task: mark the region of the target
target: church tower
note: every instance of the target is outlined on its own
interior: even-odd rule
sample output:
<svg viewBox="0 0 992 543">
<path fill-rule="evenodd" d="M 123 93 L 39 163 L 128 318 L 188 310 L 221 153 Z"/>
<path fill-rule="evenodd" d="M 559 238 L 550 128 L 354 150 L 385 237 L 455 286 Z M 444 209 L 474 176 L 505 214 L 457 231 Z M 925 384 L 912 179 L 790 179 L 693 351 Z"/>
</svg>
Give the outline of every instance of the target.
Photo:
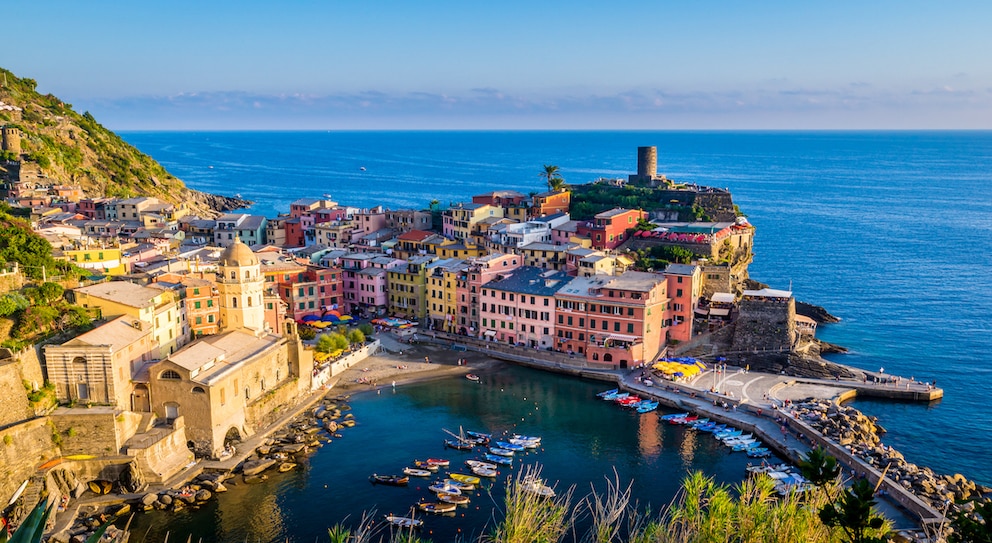
<svg viewBox="0 0 992 543">
<path fill-rule="evenodd" d="M 247 245 L 241 242 L 238 237 L 221 255 L 218 263 L 217 284 L 220 299 L 219 314 L 221 332 L 243 328 L 258 332 L 264 330 L 265 326 L 263 298 L 264 279 L 260 271 L 259 260 Z"/>
</svg>

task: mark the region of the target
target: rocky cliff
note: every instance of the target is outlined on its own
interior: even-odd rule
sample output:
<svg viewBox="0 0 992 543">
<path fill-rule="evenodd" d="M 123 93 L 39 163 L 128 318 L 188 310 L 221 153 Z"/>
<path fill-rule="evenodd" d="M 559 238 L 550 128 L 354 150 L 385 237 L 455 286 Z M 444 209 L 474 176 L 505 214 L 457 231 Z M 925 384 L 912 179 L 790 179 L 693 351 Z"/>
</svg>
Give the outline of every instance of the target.
<svg viewBox="0 0 992 543">
<path fill-rule="evenodd" d="M 10 107 L 0 109 L 0 126 L 15 127 L 19 134 L 19 158 L 26 163 L 36 164 L 44 177 L 59 183 L 80 185 L 87 196 L 107 196 L 120 197 L 153 196 L 172 203 L 186 202 L 198 215 L 211 217 L 223 212 L 245 207 L 252 203 L 244 199 L 202 193 L 188 188 L 153 159 L 144 154 L 98 123 L 88 111 L 80 115 L 69 104 L 50 94 L 42 95 L 36 91 L 36 81 L 20 77 L 0 67 L 0 101 Z"/>
</svg>

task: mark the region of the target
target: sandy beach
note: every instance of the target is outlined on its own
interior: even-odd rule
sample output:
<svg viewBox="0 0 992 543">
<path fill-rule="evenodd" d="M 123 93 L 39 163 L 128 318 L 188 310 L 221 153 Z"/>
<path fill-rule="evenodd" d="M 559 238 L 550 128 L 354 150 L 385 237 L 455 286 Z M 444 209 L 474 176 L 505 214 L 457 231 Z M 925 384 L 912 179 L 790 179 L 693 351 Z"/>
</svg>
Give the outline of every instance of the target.
<svg viewBox="0 0 992 543">
<path fill-rule="evenodd" d="M 456 352 L 435 345 L 421 344 L 412 345 L 401 343 L 389 333 L 383 332 L 375 336 L 382 344 L 382 351 L 346 370 L 332 380 L 333 386 L 332 391 L 354 392 L 387 387 L 415 382 L 483 371 L 503 362 L 482 355 L 476 352 Z M 464 360 L 464 365 L 459 365 L 459 359 Z"/>
</svg>

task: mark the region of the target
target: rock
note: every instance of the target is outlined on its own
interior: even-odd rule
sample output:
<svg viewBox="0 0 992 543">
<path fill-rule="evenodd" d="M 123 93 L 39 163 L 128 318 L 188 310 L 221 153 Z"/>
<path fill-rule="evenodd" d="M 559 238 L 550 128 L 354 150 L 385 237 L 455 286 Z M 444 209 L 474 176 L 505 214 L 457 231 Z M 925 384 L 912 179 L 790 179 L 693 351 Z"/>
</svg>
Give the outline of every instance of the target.
<svg viewBox="0 0 992 543">
<path fill-rule="evenodd" d="M 84 534 L 78 534 L 80 535 L 76 535 L 72 536 L 69 540 L 69 543 L 85 543 L 86 539 L 87 539 Z"/>
<path fill-rule="evenodd" d="M 174 500 L 172 496 L 168 494 L 163 494 L 159 496 L 158 501 L 167 506 L 172 504 Z"/>
<path fill-rule="evenodd" d="M 251 476 L 244 476 L 243 479 L 246 484 L 257 484 L 262 482 L 266 480 L 268 476 L 262 475 L 253 475 Z"/>
<path fill-rule="evenodd" d="M 181 495 L 179 500 L 174 500 L 174 504 L 179 501 L 185 502 L 187 504 L 192 505 L 196 503 L 196 495 L 192 493 L 188 493 L 190 494 L 185 494 Z"/>
<path fill-rule="evenodd" d="M 209 500 L 212 496 L 212 493 L 208 490 L 202 489 L 195 492 L 195 500 L 201 502 Z"/>
<path fill-rule="evenodd" d="M 153 504 L 153 508 L 157 510 L 165 510 L 168 506 L 162 502 L 158 500 Z"/>
<path fill-rule="evenodd" d="M 158 498 L 156 494 L 152 493 L 148 493 L 141 498 L 140 503 L 145 506 L 149 506 L 155 503 Z"/>
<path fill-rule="evenodd" d="M 246 461 L 242 467 L 242 474 L 246 477 L 254 476 L 259 474 L 276 464 L 277 461 L 272 459 L 259 459 L 261 460 Z"/>
<path fill-rule="evenodd" d="M 267 445 L 264 445 L 257 448 L 256 451 L 259 455 L 265 456 L 271 453 L 271 447 Z"/>
<path fill-rule="evenodd" d="M 218 482 L 213 490 L 216 494 L 217 493 L 227 492 L 227 487 L 222 483 Z"/>
</svg>

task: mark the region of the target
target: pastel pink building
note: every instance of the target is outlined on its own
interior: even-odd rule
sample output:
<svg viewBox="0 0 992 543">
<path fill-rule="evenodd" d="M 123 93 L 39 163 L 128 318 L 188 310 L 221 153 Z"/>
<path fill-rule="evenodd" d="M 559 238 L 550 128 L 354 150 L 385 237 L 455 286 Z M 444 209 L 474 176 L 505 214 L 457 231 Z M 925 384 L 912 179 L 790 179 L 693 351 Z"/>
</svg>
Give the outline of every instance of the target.
<svg viewBox="0 0 992 543">
<path fill-rule="evenodd" d="M 387 228 L 387 218 L 386 213 L 381 206 L 369 209 L 364 209 L 354 214 L 353 220 L 356 227 L 361 229 L 363 234 L 369 234 Z"/>
<path fill-rule="evenodd" d="M 458 276 L 456 287 L 456 331 L 461 334 L 476 336 L 480 334 L 479 294 L 484 285 L 501 275 L 518 268 L 523 265 L 523 257 L 519 255 L 499 253 L 492 253 L 486 256 L 467 259 L 467 267 Z"/>
<path fill-rule="evenodd" d="M 380 316 L 386 313 L 388 305 L 387 278 L 387 270 L 406 264 L 405 261 L 373 253 L 351 253 L 341 257 L 343 280 L 342 286 L 345 311 L 355 315 L 370 316 Z"/>
<path fill-rule="evenodd" d="M 525 266 L 503 274 L 482 286 L 479 301 L 482 336 L 489 340 L 521 345 L 531 348 L 546 350 L 552 348 L 555 343 L 554 334 L 555 294 L 572 279 L 564 272 L 548 271 L 541 268 Z"/>
</svg>

